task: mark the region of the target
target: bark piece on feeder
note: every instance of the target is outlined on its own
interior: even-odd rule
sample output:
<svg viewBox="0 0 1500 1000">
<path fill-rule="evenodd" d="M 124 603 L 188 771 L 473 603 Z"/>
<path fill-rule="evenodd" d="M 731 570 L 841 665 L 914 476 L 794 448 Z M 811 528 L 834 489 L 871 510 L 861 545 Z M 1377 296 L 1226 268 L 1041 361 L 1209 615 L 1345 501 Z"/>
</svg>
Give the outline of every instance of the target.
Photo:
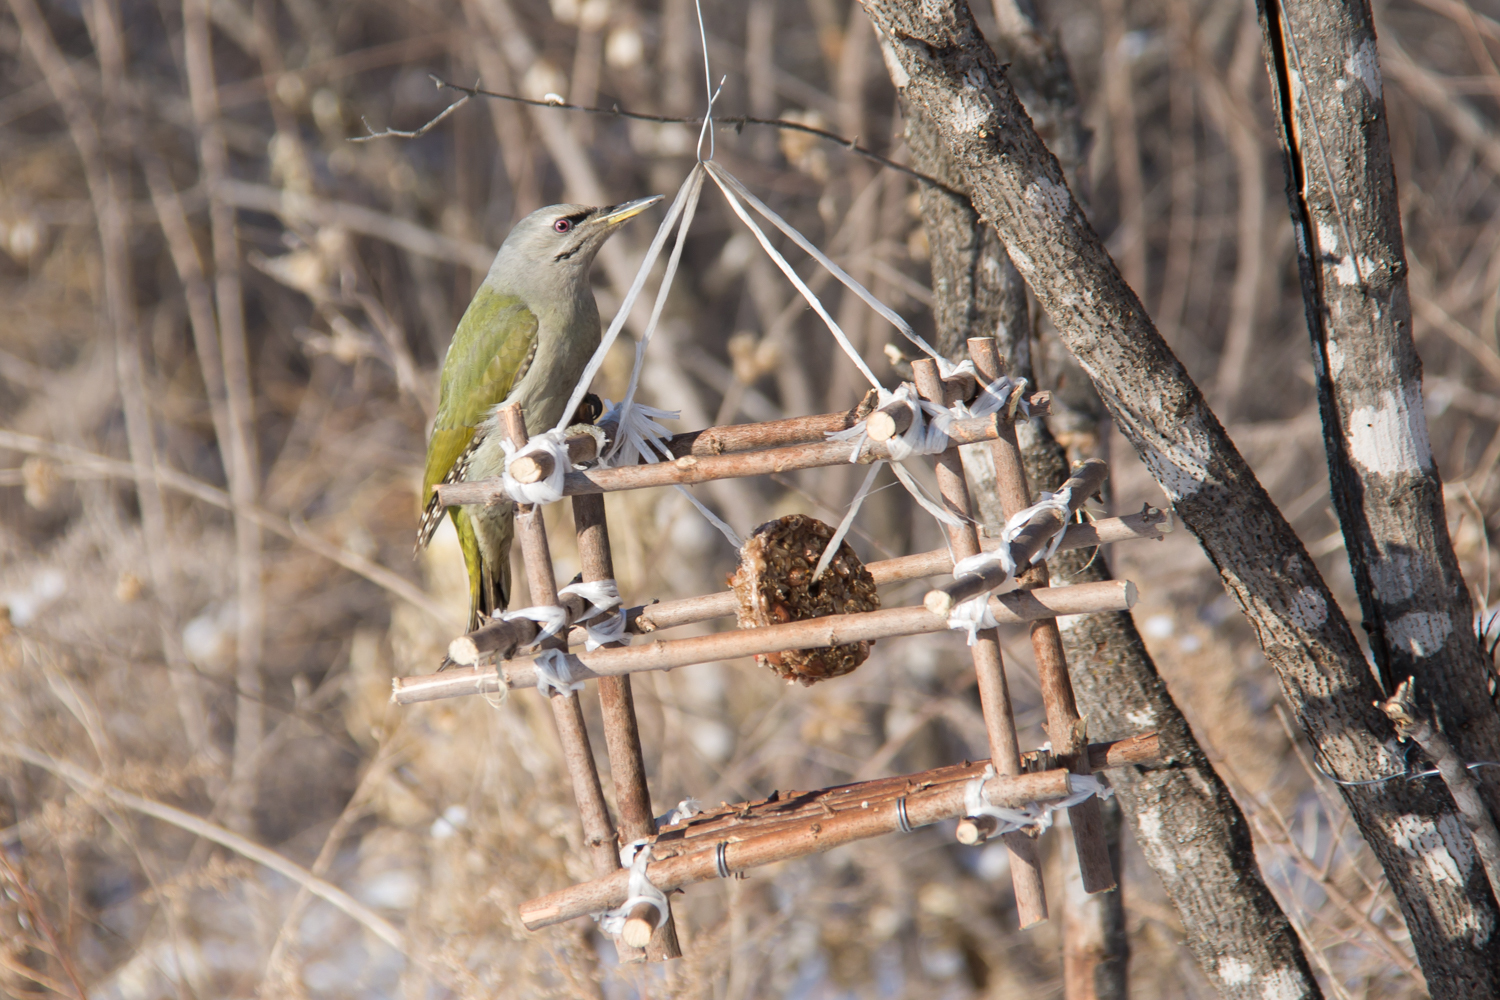
<svg viewBox="0 0 1500 1000">
<path fill-rule="evenodd" d="M 880 603 L 874 579 L 845 540 L 819 580 L 811 577 L 835 529 L 807 515 L 793 514 L 760 525 L 741 549 L 740 566 L 728 581 L 738 600 L 738 622 L 743 629 L 837 615 L 879 610 Z M 789 682 L 796 681 L 805 686 L 852 672 L 867 658 L 873 642 L 864 641 L 826 648 L 788 651 L 758 655 L 757 660 Z"/>
</svg>

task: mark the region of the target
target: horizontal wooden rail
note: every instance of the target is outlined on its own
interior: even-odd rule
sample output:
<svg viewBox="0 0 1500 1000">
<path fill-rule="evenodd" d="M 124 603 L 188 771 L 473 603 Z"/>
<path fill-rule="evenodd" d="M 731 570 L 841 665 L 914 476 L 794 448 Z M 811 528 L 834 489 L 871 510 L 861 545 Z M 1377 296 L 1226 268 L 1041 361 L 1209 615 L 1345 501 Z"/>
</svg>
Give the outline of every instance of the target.
<svg viewBox="0 0 1500 1000">
<path fill-rule="evenodd" d="M 723 479 L 739 478 L 848 464 L 853 447 L 848 441 L 827 441 L 764 450 L 705 456 L 687 455 L 670 462 L 567 473 L 562 494 L 567 496 L 611 492 L 671 485 L 687 485 Z M 482 480 L 447 484 L 437 487 L 440 502 L 448 506 L 511 502 L 499 477 Z M 998 435 L 998 422 L 1006 418 L 998 414 L 953 422 L 948 438 L 955 446 L 994 440 Z M 888 442 L 867 442 L 858 460 L 858 465 L 889 459 Z"/>
<path fill-rule="evenodd" d="M 724 807 L 661 830 L 653 847 L 653 859 L 646 872 L 653 885 L 665 892 L 755 867 L 821 852 L 853 841 L 923 826 L 964 815 L 966 782 L 983 773 L 988 760 L 806 793 L 791 793 L 758 802 Z M 519 912 L 526 927 L 533 930 L 621 905 L 627 896 L 628 872 L 622 872 L 566 888 L 522 904 Z M 1061 768 L 990 779 L 984 786 L 985 799 L 993 805 L 1016 808 L 1032 802 L 1056 801 L 1071 793 L 1071 776 Z M 1097 768 L 1159 762 L 1160 748 L 1154 732 L 1088 748 Z"/>
<path fill-rule="evenodd" d="M 947 619 L 933 614 L 924 607 L 914 606 L 845 615 L 835 615 L 753 629 L 740 629 L 681 639 L 656 640 L 633 646 L 569 654 L 570 666 L 575 680 L 658 670 L 786 650 L 819 648 L 907 635 L 947 631 Z M 1136 589 L 1130 581 L 1105 581 L 1073 586 L 1013 592 L 990 598 L 989 607 L 997 622 L 1013 624 L 1067 615 L 1129 610 L 1136 601 Z M 513 689 L 535 687 L 537 676 L 532 656 L 503 661 L 495 669 L 459 668 L 428 676 L 393 679 L 393 701 L 399 704 L 499 691 L 502 686 Z"/>
<path fill-rule="evenodd" d="M 737 613 L 737 600 L 732 591 L 727 591 L 634 607 L 626 610 L 626 630 L 635 635 L 733 615 Z M 1069 525 L 1060 548 L 1064 551 L 1133 539 L 1159 539 L 1173 529 L 1170 513 L 1146 504 L 1141 512 L 1123 517 Z M 491 652 L 503 659 L 533 642 L 538 631 L 537 624 L 527 618 L 492 622 L 451 642 L 447 654 L 452 664 L 470 667 Z M 877 586 L 933 576 L 951 571 L 953 564 L 951 552 L 946 548 L 866 564 Z M 571 644 L 582 645 L 586 636 L 581 628 L 569 635 Z M 984 540 L 987 550 L 998 546 L 998 540 Z"/>
</svg>

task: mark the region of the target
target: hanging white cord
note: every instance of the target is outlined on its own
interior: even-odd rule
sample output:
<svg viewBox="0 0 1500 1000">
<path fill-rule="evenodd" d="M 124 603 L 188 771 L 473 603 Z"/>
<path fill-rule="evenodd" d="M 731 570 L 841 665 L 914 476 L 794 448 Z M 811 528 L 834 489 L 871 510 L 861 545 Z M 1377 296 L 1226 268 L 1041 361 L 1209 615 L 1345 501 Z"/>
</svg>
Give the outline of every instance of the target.
<svg viewBox="0 0 1500 1000">
<path fill-rule="evenodd" d="M 841 282 L 896 328 L 901 334 L 931 357 L 939 359 L 940 367 L 945 361 L 932 346 L 919 336 L 903 318 L 871 293 L 810 241 L 746 188 L 739 180 L 715 163 L 706 163 L 706 167 L 721 186 L 729 185 L 759 213 L 779 229 Z"/>
<path fill-rule="evenodd" d="M 644 364 L 645 352 L 654 334 L 677 271 L 688 230 L 694 217 L 701 193 L 703 180 L 702 166 L 695 164 L 684 183 L 687 195 L 676 238 L 645 329 L 637 343 L 635 360 L 626 396 L 618 407 L 618 424 L 617 441 L 605 464 L 613 464 L 623 457 L 622 448 L 627 438 L 627 431 L 644 436 L 644 429 L 631 421 L 634 398 Z M 648 453 L 643 452 L 640 457 L 646 457 Z"/>
<path fill-rule="evenodd" d="M 655 236 L 615 316 L 576 385 L 557 427 L 566 428 L 625 323 L 673 227 L 683 211 L 692 178 L 691 174 L 683 182 Z"/>
<path fill-rule="evenodd" d="M 862 504 L 870 490 L 883 463 L 874 462 L 853 499 L 848 511 L 840 523 L 832 538 L 826 546 L 816 566 L 811 579 L 815 583 L 826 571 L 850 528 Z"/>
<path fill-rule="evenodd" d="M 717 89 L 712 88 L 706 33 L 701 6 L 701 0 L 695 0 L 695 7 L 700 36 L 700 42 L 703 56 L 705 91 L 707 102 L 704 119 L 700 131 L 696 152 L 699 163 L 703 162 L 702 149 L 705 134 L 709 142 L 709 160 L 713 159 L 715 149 L 712 122 L 713 107 L 717 97 L 722 90 L 726 77 L 722 78 Z"/>
<path fill-rule="evenodd" d="M 880 387 L 879 381 L 837 323 L 827 311 L 817 296 L 806 284 L 787 261 L 774 247 L 765 233 L 754 221 L 720 175 L 725 173 L 717 164 L 705 163 L 705 168 L 724 194 L 733 211 L 752 232 L 765 251 L 824 322 L 841 347 L 872 386 Z"/>
</svg>

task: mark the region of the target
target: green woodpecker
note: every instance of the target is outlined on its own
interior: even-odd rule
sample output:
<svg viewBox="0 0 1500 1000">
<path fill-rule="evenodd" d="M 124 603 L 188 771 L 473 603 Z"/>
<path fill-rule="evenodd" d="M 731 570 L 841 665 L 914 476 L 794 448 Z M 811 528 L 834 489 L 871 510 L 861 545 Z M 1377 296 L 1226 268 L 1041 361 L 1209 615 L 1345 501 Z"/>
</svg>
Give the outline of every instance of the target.
<svg viewBox="0 0 1500 1000">
<path fill-rule="evenodd" d="M 434 488 L 442 483 L 499 476 L 505 460 L 495 411 L 504 403 L 520 403 L 529 436 L 553 429 L 601 338 L 600 318 L 588 275 L 598 250 L 620 225 L 662 199 L 656 196 L 605 208 L 558 204 L 532 213 L 512 228 L 458 326 L 442 367 L 439 403 L 427 449 L 422 495 L 424 507 L 418 538 L 419 550 L 428 543 L 444 515 Z M 466 565 L 470 595 L 470 631 L 479 626 L 483 617 L 507 608 L 510 591 L 510 550 L 513 534 L 513 506 L 504 504 L 450 508 Z"/>
</svg>

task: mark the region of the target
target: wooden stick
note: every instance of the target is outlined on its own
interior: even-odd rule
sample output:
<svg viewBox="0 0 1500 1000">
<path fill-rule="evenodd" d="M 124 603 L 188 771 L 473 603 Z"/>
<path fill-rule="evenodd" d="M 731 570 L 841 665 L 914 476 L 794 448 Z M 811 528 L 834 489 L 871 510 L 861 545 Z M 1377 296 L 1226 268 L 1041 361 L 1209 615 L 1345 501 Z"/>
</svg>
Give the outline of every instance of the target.
<svg viewBox="0 0 1500 1000">
<path fill-rule="evenodd" d="M 658 833 L 654 857 L 667 857 L 683 852 L 682 842 L 701 837 L 720 837 L 726 831 L 754 827 L 758 834 L 782 820 L 795 820 L 823 814 L 840 802 L 859 801 L 882 802 L 909 793 L 915 783 L 925 787 L 953 781 L 964 782 L 983 773 L 990 760 L 934 768 L 917 776 L 899 775 L 809 792 L 788 791 L 753 803 L 728 804 L 684 819 Z M 1090 745 L 1089 752 L 1095 769 L 1152 763 L 1160 759 L 1160 744 L 1156 733 L 1146 733 L 1116 741 Z M 1045 751 L 1029 751 L 1022 755 L 1024 772 L 1055 770 L 1055 762 Z"/>
<path fill-rule="evenodd" d="M 848 464 L 853 445 L 846 441 L 830 441 L 749 452 L 704 456 L 687 455 L 670 462 L 567 473 L 562 494 L 574 496 L 681 484 L 685 485 L 720 480 Z M 510 502 L 499 477 L 484 480 L 439 485 L 439 501 L 448 506 Z M 992 416 L 955 421 L 948 434 L 954 445 L 969 444 L 994 439 L 1005 417 Z M 867 442 L 856 464 L 865 464 L 890 458 L 886 442 Z"/>
<path fill-rule="evenodd" d="M 924 787 L 917 780 L 906 795 L 879 803 L 850 796 L 848 805 L 765 835 L 727 836 L 721 839 L 701 838 L 703 849 L 650 862 L 645 873 L 654 886 L 665 892 L 747 869 L 824 851 L 840 845 L 908 828 L 913 829 L 963 814 L 966 783 L 955 781 Z M 526 928 L 533 930 L 620 905 L 626 897 L 629 872 L 620 871 L 587 883 L 573 886 L 521 904 L 520 915 Z M 1015 808 L 1030 802 L 1043 803 L 1065 797 L 1070 786 L 1069 773 L 1061 769 L 992 779 L 984 785 L 985 799 L 995 805 Z"/>
<path fill-rule="evenodd" d="M 550 699 L 593 867 L 599 876 L 619 869 L 619 859 L 614 826 L 609 815 L 587 733 L 577 692 L 553 692 Z M 518 508 L 515 520 L 515 535 L 521 546 L 531 597 L 540 605 L 555 605 L 558 599 L 541 507 L 530 505 Z M 499 411 L 505 430 L 513 444 L 523 446 L 527 440 L 524 417 L 518 404 L 510 404 Z M 550 648 L 565 648 L 565 639 L 558 637 L 543 644 Z"/>
<path fill-rule="evenodd" d="M 717 455 L 824 441 L 829 434 L 848 429 L 870 414 L 876 397 L 873 390 L 850 411 L 748 424 L 719 426 L 675 435 L 662 442 L 673 457 Z M 553 465 L 550 456 L 526 456 L 511 465 L 512 476 L 522 483 L 539 482 L 552 473 Z M 599 439 L 593 434 L 585 433 L 566 438 L 570 464 L 577 466 L 597 461 L 600 452 Z M 1029 405 L 1034 415 L 1050 413 L 1051 393 L 1044 391 L 1031 396 Z M 605 433 L 604 452 L 613 447 L 616 430 L 614 422 L 603 421 L 598 425 Z M 974 382 L 970 379 L 966 399 L 974 395 Z M 887 440 L 874 435 L 874 424 L 867 424 L 873 440 Z M 907 427 L 910 419 L 910 408 L 900 407 L 907 410 Z"/>
<path fill-rule="evenodd" d="M 947 620 L 916 606 L 845 615 L 837 615 L 752 629 L 742 629 L 680 639 L 656 640 L 626 648 L 613 648 L 570 654 L 573 677 L 581 679 L 666 669 L 791 649 L 808 649 L 897 636 L 947 631 Z M 1017 591 L 990 598 L 989 609 L 999 623 L 1016 624 L 1044 617 L 1126 610 L 1134 605 L 1137 591 L 1129 581 L 1105 581 L 1036 591 Z M 461 667 L 428 676 L 393 679 L 393 701 L 402 704 L 497 691 L 503 686 L 515 689 L 535 686 L 536 676 L 532 657 L 519 657 L 490 668 Z"/>
<path fill-rule="evenodd" d="M 935 614 L 948 614 L 956 605 L 1002 585 L 1008 578 L 1005 570 L 997 564 L 991 564 L 981 573 L 970 574 L 929 591 L 923 601 Z M 1029 566 L 1033 557 L 1045 548 L 1053 535 L 1065 529 L 1068 519 L 1057 510 L 1048 508 L 1035 513 L 1011 543 L 1010 552 L 1013 563 L 1018 569 Z M 1069 510 L 1074 513 L 1102 484 L 1108 473 L 1107 464 L 1097 459 L 1089 459 L 1073 472 L 1061 489 L 1071 489 Z M 1002 495 L 1002 505 L 1008 517 L 1030 505 L 1030 501 L 1013 512 Z M 1003 484 L 1008 481 L 1002 477 L 1001 466 L 997 464 L 997 483 Z M 997 449 L 1008 446 L 1003 438 L 997 438 Z M 1021 479 L 1020 489 L 1025 491 L 1025 480 Z M 1002 485 L 998 488 L 1004 493 L 1008 487 Z"/>
<path fill-rule="evenodd" d="M 874 441 L 884 442 L 905 433 L 910 427 L 913 417 L 911 405 L 905 400 L 897 400 L 877 409 L 866 419 L 866 431 L 869 438 Z"/>
<path fill-rule="evenodd" d="M 1020 754 L 997 628 L 978 631 L 971 649 L 992 761 L 1002 779 L 1020 774 Z M 952 447 L 936 457 L 936 471 L 939 489 L 947 510 L 959 517 L 961 523 L 946 526 L 951 549 L 958 560 L 980 553 L 980 544 L 974 524 L 972 505 L 959 451 Z M 1020 926 L 1025 928 L 1047 920 L 1048 911 L 1036 841 L 1018 830 L 1005 836 Z M 921 359 L 911 363 L 919 394 L 931 401 L 944 401 L 946 388 L 934 359 Z"/>
<path fill-rule="evenodd" d="M 634 607 L 626 611 L 627 631 L 639 635 L 737 613 L 737 600 L 731 590 L 718 593 Z M 1095 522 L 1070 524 L 1059 549 L 1063 551 L 1134 539 L 1161 538 L 1172 530 L 1171 513 L 1146 505 L 1141 512 L 1123 517 L 1103 519 Z M 465 666 L 476 664 L 482 656 L 493 653 L 503 660 L 534 641 L 540 627 L 528 618 L 508 621 L 494 621 L 449 643 L 448 658 L 455 664 Z M 951 552 L 946 548 L 866 564 L 878 586 L 950 572 L 954 563 Z M 569 594 L 561 599 L 562 606 L 570 612 L 570 622 L 582 614 L 585 602 Z M 584 642 L 584 631 L 576 628 L 569 636 L 572 645 Z M 998 540 L 984 538 L 980 544 L 988 551 L 999 545 Z"/>
<path fill-rule="evenodd" d="M 1032 623 L 1031 636 L 1053 753 L 1068 767 L 1078 774 L 1090 774 L 1084 723 L 1079 717 L 1057 621 Z M 1089 894 L 1115 889 L 1117 884 L 1111 865 L 1102 814 L 1097 799 L 1090 799 L 1068 810 L 1084 889 Z M 1008 519 L 1030 504 L 1030 491 L 1013 425 L 1005 425 L 993 445 L 1002 510 Z M 1030 567 L 1031 554 L 1041 547 L 1021 540 L 1046 517 L 1033 518 L 1011 549 L 1017 567 L 1027 567 L 1020 579 L 1023 588 L 1040 588 L 1048 585 L 1048 570 L 1045 563 Z M 1092 458 L 1072 474 L 1064 486 L 1071 490 L 1070 510 L 1075 510 L 1102 485 L 1108 466 Z M 988 381 L 998 378 L 1003 370 L 992 338 L 971 338 L 967 344 L 977 372 Z M 1051 531 L 1061 527 L 1059 514 L 1049 510 Z M 1041 538 L 1048 529 L 1045 525 L 1031 537 Z"/>
<path fill-rule="evenodd" d="M 611 775 L 615 786 L 621 841 L 627 843 L 654 836 L 656 831 L 630 677 L 600 677 L 598 688 Z M 615 579 L 603 496 L 581 496 L 573 498 L 573 513 L 584 580 L 589 582 Z M 659 929 L 654 905 L 649 915 L 630 914 L 621 937 L 628 946 L 646 949 L 646 956 L 656 962 L 682 956 L 670 907 Z"/>
</svg>

